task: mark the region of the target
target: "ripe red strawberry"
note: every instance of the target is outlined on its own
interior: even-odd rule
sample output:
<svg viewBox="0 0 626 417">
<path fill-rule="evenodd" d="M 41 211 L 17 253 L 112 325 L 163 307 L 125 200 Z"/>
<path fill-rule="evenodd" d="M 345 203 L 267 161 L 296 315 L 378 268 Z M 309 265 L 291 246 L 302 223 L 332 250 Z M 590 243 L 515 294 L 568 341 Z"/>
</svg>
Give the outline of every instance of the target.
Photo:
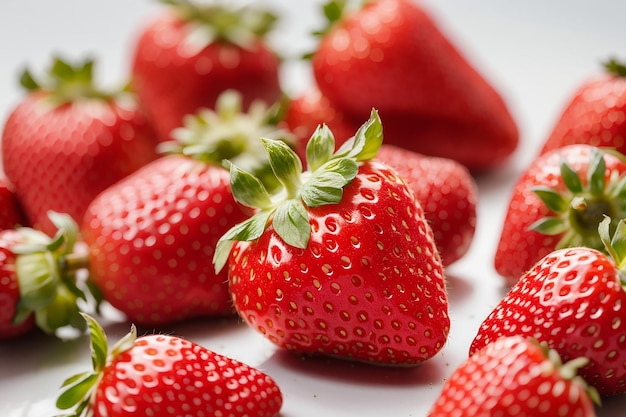
<svg viewBox="0 0 626 417">
<path fill-rule="evenodd" d="M 626 67 L 613 59 L 605 64 L 604 71 L 593 76 L 581 84 L 565 107 L 551 133 L 542 148 L 541 153 L 546 153 L 553 149 L 572 144 L 585 144 L 597 146 L 614 148 L 621 153 L 626 153 L 626 119 L 622 116 L 626 110 Z"/>
<path fill-rule="evenodd" d="M 577 368 L 585 362 L 584 358 L 563 364 L 555 351 L 547 349 L 534 341 L 521 337 L 505 337 L 495 341 L 476 353 L 459 366 L 445 382 L 440 394 L 427 417 L 531 416 L 536 417 L 575 416 L 580 417 L 596 417 L 593 402 L 597 397 L 596 393 L 589 389 L 583 379 L 576 375 Z"/>
<path fill-rule="evenodd" d="M 548 254 L 533 266 L 511 289 L 483 322 L 470 348 L 470 355 L 500 337 L 508 335 L 521 335 L 535 338 L 556 350 L 567 361 L 584 356 L 591 362 L 580 370 L 580 375 L 603 395 L 626 393 L 626 326 L 621 308 L 626 304 L 626 295 L 623 288 L 623 267 L 626 256 L 623 249 L 626 238 L 626 224 L 620 220 L 612 242 L 608 236 L 610 219 L 606 218 L 600 225 L 600 233 L 614 259 L 595 249 L 580 247 L 560 249 Z"/>
<path fill-rule="evenodd" d="M 87 204 L 102 190 L 156 157 L 154 134 L 143 114 L 138 110 L 133 98 L 128 93 L 120 92 L 107 93 L 96 89 L 92 82 L 92 61 L 87 61 L 80 65 L 72 66 L 56 58 L 46 78 L 42 83 L 36 83 L 28 72 L 23 73 L 22 83 L 30 92 L 15 108 L 9 116 L 2 135 L 2 159 L 7 178 L 14 185 L 15 193 L 22 204 L 30 224 L 52 235 L 56 229 L 47 216 L 48 209 L 68 214 L 80 223 Z"/>
<path fill-rule="evenodd" d="M 442 264 L 435 245 L 432 232 L 414 195 L 393 169 L 371 158 L 375 156 L 382 141 L 382 124 L 374 110 L 370 119 L 357 132 L 354 138 L 333 154 L 334 144 L 328 129 L 322 126 L 312 137 L 307 148 L 308 171 L 302 173 L 302 165 L 294 152 L 280 141 L 264 140 L 272 168 L 285 190 L 272 198 L 256 178 L 231 164 L 231 181 L 234 195 L 244 205 L 261 209 L 254 216 L 233 228 L 222 237 L 216 249 L 215 263 L 218 270 L 228 263 L 230 287 L 235 308 L 245 321 L 280 347 L 300 353 L 322 354 L 381 364 L 414 365 L 430 358 L 444 346 L 449 330 L 448 304 Z"/>
<path fill-rule="evenodd" d="M 413 191 L 424 210 L 425 216 L 433 231 L 436 245 L 439 251 L 444 266 L 448 266 L 463 257 L 469 249 L 476 229 L 478 189 L 476 183 L 465 166 L 451 159 L 425 156 L 411 151 L 390 145 L 382 144 L 376 158 L 395 169 Z"/>
<path fill-rule="evenodd" d="M 598 249 L 604 248 L 596 230 L 604 214 L 617 220 L 626 217 L 626 207 L 623 202 L 626 191 L 626 164 L 622 156 L 587 145 L 570 145 L 542 155 L 533 162 L 518 180 L 513 189 L 494 259 L 495 269 L 511 285 L 537 261 L 555 249 L 582 245 Z"/>
<path fill-rule="evenodd" d="M 204 5 L 182 0 L 167 0 L 168 6 L 142 29 L 134 51 L 132 65 L 133 87 L 137 92 L 154 125 L 161 140 L 169 140 L 171 131 L 181 125 L 185 114 L 194 114 L 201 108 L 214 108 L 218 96 L 226 89 L 235 89 L 243 95 L 245 109 L 255 100 L 263 100 L 267 105 L 278 101 L 281 95 L 278 73 L 279 57 L 265 42 L 264 35 L 272 28 L 275 18 L 269 13 L 250 6 L 237 8 L 230 5 Z"/>
<path fill-rule="evenodd" d="M 51 213 L 51 221 L 59 228 L 57 233 L 53 238 L 31 228 L 4 229 L 0 231 L 0 340 L 16 338 L 27 333 L 36 327 L 48 334 L 56 334 L 57 330 L 66 326 L 70 326 L 80 330 L 84 329 L 84 321 L 79 313 L 78 299 L 86 300 L 86 296 L 77 282 L 76 271 L 84 266 L 71 260 L 75 254 L 74 247 L 77 236 L 77 226 L 69 216 Z"/>
<path fill-rule="evenodd" d="M 366 116 L 372 107 L 377 108 L 385 122 L 386 142 L 428 155 L 446 157 L 459 161 L 474 171 L 484 171 L 502 163 L 516 149 L 518 141 L 518 129 L 501 96 L 446 37 L 426 11 L 418 3 L 408 0 L 374 0 L 366 3 L 363 8 L 338 18 L 323 36 L 317 50 L 312 55 L 313 72 L 321 93 L 330 99 L 339 110 L 360 121 Z"/>
<path fill-rule="evenodd" d="M 216 275 L 211 261 L 216 243 L 220 236 L 233 225 L 246 217 L 234 200 L 230 189 L 228 172 L 222 167 L 179 155 L 170 155 L 155 160 L 102 192 L 89 206 L 81 230 L 83 239 L 89 248 L 90 279 L 101 290 L 105 299 L 135 322 L 143 324 L 155 324 L 171 322 L 197 316 L 228 314 L 233 311 L 226 284 L 226 273 Z"/>
<path fill-rule="evenodd" d="M 15 194 L 13 187 L 5 177 L 0 176 L 0 230 L 8 229 L 12 229 L 18 226 L 27 226 L 27 221 L 26 221 L 22 206 Z"/>
<path fill-rule="evenodd" d="M 109 351 L 106 336 L 101 326 L 91 317 L 85 315 L 91 334 L 93 371 L 79 374 L 65 381 L 62 391 L 57 400 L 57 408 L 64 410 L 73 409 L 71 416 L 120 417 L 143 415 L 148 416 L 221 416 L 244 417 L 276 417 L 282 406 L 282 394 L 277 384 L 269 375 L 236 360 L 216 353 L 186 339 L 169 335 L 148 335 L 137 338 L 135 327 Z"/>
</svg>

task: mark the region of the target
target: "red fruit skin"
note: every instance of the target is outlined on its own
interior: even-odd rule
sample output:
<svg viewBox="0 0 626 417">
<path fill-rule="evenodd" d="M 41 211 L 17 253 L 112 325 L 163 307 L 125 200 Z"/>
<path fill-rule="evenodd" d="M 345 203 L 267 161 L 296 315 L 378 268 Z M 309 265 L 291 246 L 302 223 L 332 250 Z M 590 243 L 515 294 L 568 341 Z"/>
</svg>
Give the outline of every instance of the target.
<svg viewBox="0 0 626 417">
<path fill-rule="evenodd" d="M 12 229 L 18 226 L 28 226 L 23 210 L 23 209 L 14 192 L 13 187 L 8 181 L 7 179 L 0 176 L 0 230 L 8 229 Z"/>
<path fill-rule="evenodd" d="M 444 266 L 449 266 L 464 256 L 470 248 L 476 228 L 477 220 L 477 212 L 478 188 L 472 176 L 465 166 L 451 159 L 426 156 L 397 147 L 383 144 L 377 155 L 377 159 L 394 168 L 407 183 L 424 209 L 425 216 L 433 231 L 435 242 L 440 254 Z"/>
<path fill-rule="evenodd" d="M 220 355 L 190 341 L 178 337 L 165 335 L 149 335 L 137 339 L 132 347 L 118 355 L 104 370 L 102 378 L 97 387 L 93 401 L 90 405 L 95 417 L 115 416 L 120 417 L 143 415 L 162 416 L 166 415 L 195 416 L 271 417 L 277 416 L 282 406 L 282 394 L 274 379 L 254 368 L 230 358 Z"/>
<path fill-rule="evenodd" d="M 475 69 L 447 39 L 430 16 L 417 3 L 407 0 L 378 0 L 367 3 L 361 10 L 345 16 L 323 37 L 312 59 L 313 72 L 320 90 L 339 109 L 357 120 L 365 119 L 373 107 L 378 110 L 385 124 L 385 143 L 403 147 L 423 154 L 452 158 L 466 165 L 473 171 L 483 171 L 500 164 L 516 149 L 519 138 L 518 129 L 501 96 Z"/>
<path fill-rule="evenodd" d="M 596 417 L 594 406 L 582 383 L 562 378 L 540 347 L 525 338 L 513 336 L 499 339 L 476 353 L 459 366 L 445 382 L 441 392 L 427 417 L 526 416 L 541 417 L 570 416 L 575 417 Z"/>
<path fill-rule="evenodd" d="M 626 110 L 626 78 L 608 72 L 597 75 L 585 81 L 577 90 L 564 108 L 552 131 L 541 149 L 541 155 L 554 149 L 573 144 L 588 144 L 594 146 L 614 148 L 621 153 L 626 153 L 626 120 L 623 115 Z"/>
<path fill-rule="evenodd" d="M 230 287 L 235 308 L 246 322 L 278 346 L 294 352 L 337 356 L 343 358 L 386 365 L 414 365 L 429 359 L 443 347 L 449 331 L 448 304 L 443 269 L 430 228 L 424 218 L 422 209 L 411 192 L 392 169 L 375 160 L 362 164 L 356 178 L 343 189 L 343 202 L 308 209 L 312 231 L 308 247 L 303 250 L 287 245 L 270 226 L 258 240 L 251 242 L 236 242 L 228 261 Z"/>
<path fill-rule="evenodd" d="M 552 236 L 528 229 L 534 222 L 552 213 L 531 189 L 536 186 L 545 186 L 560 192 L 565 192 L 566 188 L 560 172 L 561 159 L 565 159 L 568 163 L 579 175 L 583 184 L 587 184 L 587 171 L 589 167 L 589 155 L 593 147 L 586 145 L 570 145 L 559 149 L 556 149 L 537 158 L 520 177 L 513 188 L 494 258 L 494 265 L 496 270 L 505 280 L 507 284 L 512 285 L 535 263 L 554 250 L 563 234 Z M 608 184 L 610 176 L 621 175 L 626 171 L 626 164 L 613 155 L 606 153 L 604 159 L 607 166 L 605 180 Z"/>
<path fill-rule="evenodd" d="M 278 73 L 279 69 L 279 57 L 259 39 L 247 49 L 223 42 L 214 42 L 195 54 L 186 51 L 182 44 L 186 34 L 184 27 L 185 23 L 177 14 L 167 11 L 157 16 L 144 27 L 137 41 L 132 62 L 133 87 L 150 117 L 161 140 L 171 140 L 170 134 L 173 129 L 182 126 L 183 117 L 188 114 L 195 114 L 199 108 L 214 108 L 217 98 L 224 90 L 235 89 L 242 94 L 244 110 L 255 100 L 261 100 L 271 105 L 281 97 Z"/>
<path fill-rule="evenodd" d="M 228 288 L 226 271 L 215 275 L 212 259 L 217 240 L 231 227 L 247 218 L 232 197 L 228 170 L 178 155 L 170 155 L 156 160 L 101 193 L 89 206 L 81 230 L 85 242 L 89 248 L 91 279 L 102 291 L 105 299 L 128 316 L 133 322 L 141 324 L 158 324 L 174 322 L 193 317 L 233 314 Z"/>
<path fill-rule="evenodd" d="M 35 92 L 28 95 L 13 111 L 6 122 L 2 137 L 2 159 L 7 178 L 13 184 L 16 195 L 23 207 L 29 223 L 34 227 L 50 234 L 55 233 L 56 228 L 50 221 L 47 214 L 49 210 L 70 214 L 79 224 L 87 206 L 97 194 L 115 182 L 156 158 L 154 133 L 144 115 L 133 104 L 123 105 L 110 101 L 81 99 L 72 104 L 67 104 L 54 108 L 45 102 L 45 92 Z"/>
<path fill-rule="evenodd" d="M 19 285 L 15 269 L 15 263 L 16 257 L 11 248 L 14 245 L 23 241 L 17 230 L 9 229 L 0 230 L 0 340 L 14 339 L 24 335 L 30 331 L 35 327 L 34 318 L 32 315 L 17 325 L 13 324 L 13 320 L 17 311 L 16 307 L 20 299 L 20 292 Z"/>
<path fill-rule="evenodd" d="M 626 297 L 620 280 L 622 275 L 613 261 L 600 252 L 589 248 L 568 248 L 555 251 L 544 257 L 521 278 L 482 323 L 470 348 L 470 355 L 501 336 L 518 335 L 533 337 L 558 351 L 564 362 L 583 355 L 591 361 L 588 365 L 580 369 L 579 374 L 603 396 L 626 392 L 626 325 L 622 308 L 626 303 Z"/>
</svg>

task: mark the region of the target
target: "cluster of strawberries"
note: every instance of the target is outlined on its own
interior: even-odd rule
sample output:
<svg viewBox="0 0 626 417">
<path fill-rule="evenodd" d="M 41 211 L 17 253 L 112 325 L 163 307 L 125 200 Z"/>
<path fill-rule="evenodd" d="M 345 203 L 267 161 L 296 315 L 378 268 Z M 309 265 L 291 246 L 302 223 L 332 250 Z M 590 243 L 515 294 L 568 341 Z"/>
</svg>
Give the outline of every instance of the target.
<svg viewBox="0 0 626 417">
<path fill-rule="evenodd" d="M 73 65 L 57 58 L 42 81 L 25 71 L 20 82 L 30 91 L 7 118 L 2 135 L 2 160 L 7 179 L 2 190 L 0 246 L 0 339 L 16 338 L 36 329 L 52 335 L 67 327 L 91 332 L 94 372 L 67 379 L 56 406 L 97 416 L 167 413 L 272 417 L 278 414 L 284 399 L 275 381 L 265 373 L 175 336 L 156 335 L 137 338 L 135 328 L 108 353 L 105 334 L 95 318 L 102 302 L 109 303 L 133 323 L 154 327 L 197 317 L 236 315 L 279 347 L 298 353 L 330 355 L 368 363 L 410 366 L 427 361 L 443 348 L 451 330 L 444 268 L 466 255 L 475 233 L 478 190 L 473 175 L 489 175 L 506 161 L 518 145 L 518 128 L 499 94 L 443 35 L 427 13 L 410 0 L 376 0 L 351 11 L 339 0 L 323 7 L 330 22 L 310 60 L 315 82 L 301 97 L 287 98 L 280 89 L 280 57 L 263 39 L 275 23 L 275 15 L 252 7 L 232 8 L 173 0 L 144 29 L 135 46 L 129 85 L 121 91 L 101 91 L 92 82 L 93 60 Z M 594 415 L 593 399 L 626 391 L 625 336 L 621 315 L 626 206 L 626 159 L 617 151 L 623 151 L 624 68 L 612 61 L 606 74 L 584 86 L 566 110 L 539 157 L 516 185 L 495 258 L 495 268 L 513 288 L 481 326 L 465 363 L 448 379 L 430 415 L 453 416 L 526 410 L 531 415 Z"/>
</svg>

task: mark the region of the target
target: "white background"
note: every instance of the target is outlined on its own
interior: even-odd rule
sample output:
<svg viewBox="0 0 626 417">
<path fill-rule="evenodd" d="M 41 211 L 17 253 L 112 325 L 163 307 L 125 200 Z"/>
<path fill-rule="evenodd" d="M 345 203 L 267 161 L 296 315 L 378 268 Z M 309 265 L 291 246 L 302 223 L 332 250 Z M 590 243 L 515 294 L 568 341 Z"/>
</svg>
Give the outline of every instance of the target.
<svg viewBox="0 0 626 417">
<path fill-rule="evenodd" d="M 426 0 L 422 3 L 439 23 L 441 28 L 466 56 L 502 93 L 519 125 L 522 142 L 507 166 L 479 179 L 478 229 L 470 253 L 448 269 L 452 328 L 448 344 L 436 357 L 415 369 L 393 369 L 373 367 L 322 358 L 304 360 L 278 350 L 259 335 L 236 321 L 200 320 L 157 330 L 179 335 L 263 369 L 276 379 L 284 393 L 283 417 L 344 416 L 378 417 L 424 416 L 437 396 L 444 380 L 466 356 L 469 345 L 480 323 L 506 291 L 492 267 L 493 255 L 512 186 L 516 178 L 533 158 L 574 90 L 588 77 L 600 70 L 600 63 L 611 56 L 626 59 L 626 2 L 615 0 L 568 0 L 503 2 L 496 0 Z M 0 120 L 2 124 L 22 95 L 16 81 L 25 65 L 41 72 L 48 64 L 53 53 L 77 60 L 89 55 L 98 59 L 97 75 L 104 84 L 111 86 L 125 82 L 135 37 L 145 19 L 161 7 L 151 0 L 3 0 L 0 4 Z M 50 405 L 63 378 L 90 367 L 87 339 L 64 342 L 33 336 L 14 342 L 0 344 L 0 416 L 51 416 Z M 320 26 L 319 0 L 267 0 L 261 3 L 274 5 L 282 16 L 282 22 L 271 41 L 287 58 L 309 50 L 315 45 L 307 33 Z M 310 73 L 304 64 L 288 63 L 284 69 L 284 88 L 292 95 L 304 89 L 310 81 Z M 626 398 L 611 398 L 598 411 L 599 417 L 622 416 Z M 127 331 L 128 324 L 113 322 L 107 329 L 113 341 Z"/>
</svg>

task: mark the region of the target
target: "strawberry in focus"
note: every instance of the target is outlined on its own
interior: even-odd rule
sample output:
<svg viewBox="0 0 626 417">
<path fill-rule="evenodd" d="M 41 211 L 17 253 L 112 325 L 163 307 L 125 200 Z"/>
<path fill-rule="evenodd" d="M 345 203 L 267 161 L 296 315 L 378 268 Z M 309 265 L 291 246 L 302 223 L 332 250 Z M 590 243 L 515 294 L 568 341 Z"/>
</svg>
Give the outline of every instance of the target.
<svg viewBox="0 0 626 417">
<path fill-rule="evenodd" d="M 135 327 L 109 351 L 106 336 L 103 329 L 92 317 L 85 315 L 91 334 L 93 372 L 84 372 L 66 380 L 57 401 L 57 408 L 72 411 L 64 417 L 90 416 L 94 417 L 159 416 L 165 415 L 190 416 L 273 417 L 278 415 L 283 403 L 282 393 L 274 380 L 263 372 L 231 358 L 219 354 L 183 338 L 169 335 L 149 335 L 138 337 Z"/>
<path fill-rule="evenodd" d="M 336 356 L 348 359 L 386 365 L 415 365 L 432 357 L 443 347 L 449 332 L 448 302 L 442 263 L 436 248 L 432 232 L 414 195 L 393 169 L 373 159 L 382 143 L 382 125 L 377 113 L 372 111 L 371 117 L 357 132 L 355 136 L 336 152 L 332 132 L 325 126 L 320 126 L 309 141 L 307 148 L 307 171 L 302 172 L 302 165 L 293 150 L 280 141 L 263 139 L 273 171 L 285 189 L 271 197 L 257 178 L 231 164 L 230 170 L 233 193 L 242 205 L 260 209 L 254 216 L 230 229 L 219 241 L 214 259 L 217 271 L 226 266 L 234 305 L 240 316 L 251 326 L 277 345 L 293 352 Z"/>
<path fill-rule="evenodd" d="M 518 336 L 500 338 L 477 352 L 458 367 L 445 382 L 441 392 L 430 411 L 428 417 L 528 416 L 539 417 L 567 416 L 572 417 L 596 417 L 593 401 L 597 401 L 597 395 L 576 372 L 586 361 L 582 358 L 563 364 L 556 351 L 547 349 L 535 341 Z"/>
<path fill-rule="evenodd" d="M 615 60 L 609 60 L 604 66 L 604 71 L 586 80 L 576 91 L 563 110 L 552 131 L 541 149 L 541 155 L 558 148 L 573 144 L 584 144 L 601 147 L 613 148 L 621 153 L 626 153 L 626 120 L 623 115 L 626 110 L 626 66 Z"/>
<path fill-rule="evenodd" d="M 279 81 L 279 57 L 265 42 L 264 35 L 272 29 L 276 17 L 270 13 L 251 6 L 237 7 L 225 4 L 203 5 L 193 1 L 168 0 L 162 2 L 168 6 L 144 26 L 138 38 L 132 60 L 133 87 L 150 117 L 161 140 L 170 140 L 172 130 L 181 126 L 185 115 L 194 114 L 201 108 L 214 109 L 218 97 L 224 90 L 233 89 L 242 94 L 245 110 L 255 100 L 260 100 L 270 105 L 278 101 L 281 96 Z"/>
<path fill-rule="evenodd" d="M 143 113 L 138 108 L 134 96 L 122 91 L 105 92 L 97 89 L 92 81 L 93 61 L 89 60 L 73 66 L 57 58 L 53 63 L 46 77 L 38 83 L 27 70 L 22 76 L 21 83 L 29 92 L 8 117 L 2 135 L 2 159 L 7 178 L 13 184 L 15 193 L 22 205 L 30 225 L 49 234 L 55 233 L 56 229 L 47 216 L 49 210 L 68 214 L 77 222 L 81 221 L 86 207 L 100 191 L 156 158 L 154 133 Z"/>
<path fill-rule="evenodd" d="M 623 202 L 626 191 L 626 163 L 622 156 L 611 151 L 603 151 L 590 145 L 578 144 L 556 149 L 537 158 L 518 179 L 513 189 L 497 246 L 494 261 L 496 271 L 511 285 L 541 258 L 556 249 L 583 245 L 604 251 L 604 246 L 597 232 L 598 225 L 605 215 L 615 219 L 626 218 L 626 206 Z"/>
<path fill-rule="evenodd" d="M 599 234 L 610 256 L 589 247 L 578 247 L 555 250 L 538 261 L 528 272 L 524 274 L 482 323 L 470 347 L 470 355 L 502 336 L 517 335 L 532 337 L 556 350 L 563 359 L 567 361 L 581 357 L 588 357 L 589 363 L 580 369 L 580 375 L 602 395 L 612 395 L 626 392 L 626 325 L 624 321 L 622 308 L 626 303 L 624 284 L 626 225 L 623 220 L 618 223 L 616 231 L 611 239 L 609 230 L 612 221 L 607 217 L 600 223 Z"/>
<path fill-rule="evenodd" d="M 342 112 L 358 120 L 365 118 L 372 107 L 376 107 L 385 121 L 386 143 L 403 147 L 422 154 L 450 158 L 461 162 L 474 172 L 485 171 L 502 164 L 516 149 L 519 138 L 517 126 L 500 94 L 477 71 L 441 31 L 433 19 L 418 3 L 408 0 L 378 0 L 368 2 L 359 10 L 348 12 L 344 11 L 345 1 L 332 2 L 324 9 L 332 24 L 323 34 L 317 50 L 312 54 L 313 73 L 320 91 Z"/>
</svg>

